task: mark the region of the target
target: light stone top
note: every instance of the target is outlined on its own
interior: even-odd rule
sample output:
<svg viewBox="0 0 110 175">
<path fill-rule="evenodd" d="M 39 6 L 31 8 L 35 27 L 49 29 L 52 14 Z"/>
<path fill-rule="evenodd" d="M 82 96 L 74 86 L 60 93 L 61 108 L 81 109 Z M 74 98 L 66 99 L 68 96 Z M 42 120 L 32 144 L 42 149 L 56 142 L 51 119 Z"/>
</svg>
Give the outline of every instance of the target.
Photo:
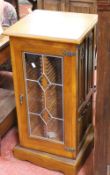
<svg viewBox="0 0 110 175">
<path fill-rule="evenodd" d="M 6 30 L 4 32 L 5 35 L 14 36 L 20 37 L 33 38 L 51 41 L 65 42 L 70 43 L 80 44 L 86 35 L 96 24 L 98 20 L 98 16 L 95 14 L 74 13 L 72 12 L 60 12 L 54 11 L 40 10 L 36 10 L 34 11 L 22 19 L 20 20 L 15 24 L 10 27 Z"/>
</svg>

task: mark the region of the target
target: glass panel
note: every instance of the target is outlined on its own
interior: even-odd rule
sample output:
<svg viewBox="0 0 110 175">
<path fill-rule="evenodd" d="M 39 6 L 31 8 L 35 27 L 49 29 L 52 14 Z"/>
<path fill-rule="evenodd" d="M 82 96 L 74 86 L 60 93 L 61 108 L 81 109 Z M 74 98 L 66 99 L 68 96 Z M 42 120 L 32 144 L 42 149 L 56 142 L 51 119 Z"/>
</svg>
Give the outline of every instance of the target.
<svg viewBox="0 0 110 175">
<path fill-rule="evenodd" d="M 58 57 L 51 56 L 45 55 L 38 55 L 30 53 L 24 53 L 24 72 L 26 84 L 27 99 L 28 113 L 28 123 L 30 134 L 30 136 L 36 138 L 38 137 L 47 139 L 55 141 L 63 141 L 63 130 L 64 126 L 63 111 L 63 82 L 62 78 L 63 68 L 62 70 L 63 64 L 63 59 Z"/>
<path fill-rule="evenodd" d="M 45 125 L 43 121 L 42 120 L 39 115 L 30 114 L 29 116 L 30 122 L 30 127 L 31 125 L 30 130 L 32 136 L 33 136 L 37 135 L 42 137 L 45 135 L 44 131 Z"/>
<path fill-rule="evenodd" d="M 51 114 L 53 116 L 51 117 L 58 118 L 62 118 L 63 120 L 63 115 L 62 102 L 63 104 L 62 99 L 62 87 L 53 85 L 49 87 L 46 92 L 46 104 L 47 108 Z M 51 100 L 51 104 L 50 102 Z"/>
<path fill-rule="evenodd" d="M 37 55 L 29 53 L 27 54 L 26 52 L 25 56 L 26 66 L 26 78 L 29 79 L 36 80 L 41 76 L 42 70 L 42 63 L 41 65 L 42 57 L 39 55 Z"/>
<path fill-rule="evenodd" d="M 42 89 L 38 83 L 36 82 L 32 82 L 34 81 L 27 80 L 27 90 L 28 104 L 29 112 L 38 113 L 38 114 L 41 113 L 44 108 L 45 104 L 44 106 L 44 93 Z"/>
<path fill-rule="evenodd" d="M 45 109 L 41 115 L 42 118 L 44 122 L 45 123 L 43 127 L 44 131 L 44 136 L 47 138 L 54 140 L 54 139 L 59 141 L 63 140 L 63 134 L 62 129 L 63 121 L 61 120 L 59 120 L 52 118 L 51 114 L 48 114 L 50 113 L 46 110 Z"/>
<path fill-rule="evenodd" d="M 62 70 L 61 66 L 62 66 L 61 62 L 62 60 L 55 57 L 46 56 L 44 60 L 45 62 L 44 61 L 45 65 L 45 73 L 50 81 L 51 83 L 62 84 Z"/>
<path fill-rule="evenodd" d="M 59 141 L 63 140 L 63 132 L 62 131 L 63 121 L 61 120 L 52 119 L 47 126 L 46 135 L 47 137 L 54 140 L 54 139 Z"/>
<path fill-rule="evenodd" d="M 56 140 L 60 141 L 63 140 L 63 136 L 62 129 L 63 121 L 59 121 L 54 119 L 49 119 L 48 121 L 48 125 L 44 123 L 41 117 L 39 116 L 41 115 L 38 115 L 30 114 L 29 120 L 30 118 L 30 123 L 31 127 L 30 128 L 31 136 L 35 137 L 36 136 L 44 137 L 49 139 Z"/>
</svg>

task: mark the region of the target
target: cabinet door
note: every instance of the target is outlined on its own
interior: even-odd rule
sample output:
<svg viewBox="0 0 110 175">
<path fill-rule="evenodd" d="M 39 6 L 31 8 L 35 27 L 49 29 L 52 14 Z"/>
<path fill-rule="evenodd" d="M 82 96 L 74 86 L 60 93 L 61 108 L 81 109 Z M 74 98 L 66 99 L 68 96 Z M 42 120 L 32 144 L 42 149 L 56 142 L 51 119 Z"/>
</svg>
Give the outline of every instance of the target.
<svg viewBox="0 0 110 175">
<path fill-rule="evenodd" d="M 13 51 L 13 63 L 14 73 L 15 89 L 17 105 L 19 130 L 20 142 L 21 145 L 28 148 L 35 149 L 48 152 L 54 154 L 72 158 L 76 156 L 76 109 L 77 105 L 76 86 L 76 63 L 77 65 L 76 57 L 71 56 L 70 58 L 64 55 L 64 50 L 76 51 L 74 47 L 69 47 L 68 45 L 64 44 L 47 42 L 43 42 L 29 39 L 13 39 L 11 47 Z M 15 48 L 16 41 L 18 43 Z"/>
<path fill-rule="evenodd" d="M 33 53 L 28 52 L 24 52 L 22 56 L 23 56 L 24 73 L 25 75 L 24 77 L 26 85 L 27 108 L 28 112 L 28 122 L 30 137 L 35 138 L 41 138 L 50 140 L 58 142 L 64 142 L 64 129 L 63 131 L 64 125 L 63 103 L 63 86 L 64 88 L 63 81 L 63 60 L 62 58 L 48 55 Z"/>
<path fill-rule="evenodd" d="M 67 0 L 67 4 L 66 5 L 67 11 L 75 12 L 84 13 L 96 13 L 96 7 L 95 0 L 77 0 L 79 1 L 73 0 Z"/>
<path fill-rule="evenodd" d="M 38 3 L 38 9 L 52 10 L 60 11 L 64 11 L 64 9 L 65 5 L 64 0 L 39 0 Z"/>
</svg>

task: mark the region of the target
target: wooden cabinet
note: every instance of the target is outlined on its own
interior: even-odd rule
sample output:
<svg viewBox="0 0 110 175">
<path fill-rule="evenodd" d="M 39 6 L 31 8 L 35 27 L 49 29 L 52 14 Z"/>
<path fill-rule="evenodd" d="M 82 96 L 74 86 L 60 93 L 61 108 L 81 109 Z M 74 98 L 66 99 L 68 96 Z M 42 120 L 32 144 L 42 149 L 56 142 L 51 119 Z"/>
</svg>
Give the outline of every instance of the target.
<svg viewBox="0 0 110 175">
<path fill-rule="evenodd" d="M 79 12 L 82 13 L 95 13 L 97 12 L 96 5 L 96 0 L 77 0 L 79 1 L 73 0 L 38 0 L 37 3 L 37 8 L 40 9 L 52 10 L 63 11 Z"/>
<path fill-rule="evenodd" d="M 94 91 L 93 88 L 93 72 L 94 50 L 94 38 L 95 26 L 97 22 L 97 15 L 83 14 L 75 13 L 55 12 L 49 11 L 37 10 L 12 26 L 3 33 L 10 36 L 10 40 L 14 78 L 15 91 L 17 108 L 20 145 L 15 148 L 14 152 L 15 156 L 20 158 L 25 159 L 44 167 L 64 172 L 67 175 L 76 175 L 78 169 L 84 161 L 87 155 L 87 150 L 92 147 L 93 135 L 91 134 L 92 126 L 92 96 Z M 40 22 L 46 17 L 46 21 Z"/>
</svg>

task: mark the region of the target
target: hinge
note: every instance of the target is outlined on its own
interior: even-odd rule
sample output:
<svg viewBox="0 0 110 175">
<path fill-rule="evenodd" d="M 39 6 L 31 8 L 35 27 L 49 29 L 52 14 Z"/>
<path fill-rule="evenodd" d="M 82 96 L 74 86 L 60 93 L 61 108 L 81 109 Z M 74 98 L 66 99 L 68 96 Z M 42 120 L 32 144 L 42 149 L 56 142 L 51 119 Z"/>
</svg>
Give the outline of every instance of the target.
<svg viewBox="0 0 110 175">
<path fill-rule="evenodd" d="M 64 56 L 71 56 L 69 57 L 73 56 L 76 56 L 76 52 L 74 52 L 64 51 Z"/>
<path fill-rule="evenodd" d="M 107 175 L 110 175 L 110 165 L 107 165 Z"/>
<path fill-rule="evenodd" d="M 70 147 L 65 147 L 65 150 L 70 152 L 74 152 L 76 150 L 74 148 Z"/>
<path fill-rule="evenodd" d="M 23 102 L 23 97 L 25 97 L 21 94 L 19 98 L 20 102 L 21 106 Z"/>
</svg>

